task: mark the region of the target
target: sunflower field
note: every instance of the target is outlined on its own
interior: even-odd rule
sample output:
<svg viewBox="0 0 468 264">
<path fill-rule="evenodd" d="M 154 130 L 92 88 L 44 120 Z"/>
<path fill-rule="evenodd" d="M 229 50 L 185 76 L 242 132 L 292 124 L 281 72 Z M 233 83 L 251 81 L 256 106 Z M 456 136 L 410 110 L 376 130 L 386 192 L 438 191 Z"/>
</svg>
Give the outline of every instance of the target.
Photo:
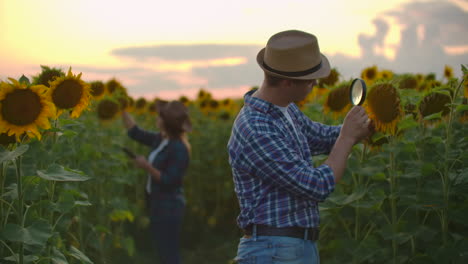
<svg viewBox="0 0 468 264">
<path fill-rule="evenodd" d="M 142 155 L 147 155 L 149 151 L 128 138 L 120 117 L 122 111 L 129 111 L 141 127 L 150 130 L 155 128 L 156 107 L 162 99 L 132 98 L 118 79 L 84 82 L 82 75 L 41 65 L 41 72 L 30 78 L 23 76 L 0 81 L 0 263 L 87 263 L 154 263 L 148 232 L 149 220 L 146 210 L 144 190 L 146 175 L 144 171 L 137 169 L 121 149 L 124 145 Z M 455 78 L 453 69 L 445 65 L 443 76 L 437 78 L 436 74 L 399 74 L 373 66 L 364 69 L 360 77 L 366 81 L 368 90 L 364 107 L 375 125 L 376 133 L 366 141 L 355 146 L 348 160 L 346 173 L 334 192 L 321 206 L 321 236 L 318 242 L 322 263 L 468 263 L 468 69 L 461 65 L 461 78 Z M 242 235 L 236 224 L 238 209 L 226 147 L 234 120 L 243 103 L 242 98 L 214 99 L 208 91 L 201 89 L 196 98 L 180 97 L 180 101 L 188 106 L 194 130 L 188 135 L 192 148 L 190 166 L 184 182 L 187 205 L 184 221 L 182 250 L 184 263 L 231 263 L 236 253 L 238 240 Z M 320 80 L 305 100 L 296 103 L 313 120 L 327 124 L 340 124 L 351 107 L 349 100 L 350 80 L 343 80 L 336 68 L 328 77 Z M 314 166 L 326 160 L 326 156 L 314 157 Z"/>
</svg>

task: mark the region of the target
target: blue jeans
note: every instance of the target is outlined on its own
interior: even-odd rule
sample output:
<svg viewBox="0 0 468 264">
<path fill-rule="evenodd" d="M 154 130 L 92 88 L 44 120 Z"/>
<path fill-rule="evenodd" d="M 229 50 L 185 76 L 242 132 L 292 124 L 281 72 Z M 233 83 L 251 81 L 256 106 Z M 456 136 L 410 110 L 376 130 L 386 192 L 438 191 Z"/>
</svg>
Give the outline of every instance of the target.
<svg viewBox="0 0 468 264">
<path fill-rule="evenodd" d="M 256 236 L 254 233 L 251 237 L 247 238 L 244 237 L 240 239 L 236 260 L 236 263 L 243 264 L 318 264 L 320 263 L 318 250 L 315 241 L 313 241 L 296 238 L 280 236 Z"/>
<path fill-rule="evenodd" d="M 152 236 L 154 246 L 160 261 L 156 263 L 171 264 L 181 264 L 180 244 L 180 240 L 184 211 L 184 207 L 168 208 L 155 206 L 151 208 L 150 225 Z"/>
</svg>

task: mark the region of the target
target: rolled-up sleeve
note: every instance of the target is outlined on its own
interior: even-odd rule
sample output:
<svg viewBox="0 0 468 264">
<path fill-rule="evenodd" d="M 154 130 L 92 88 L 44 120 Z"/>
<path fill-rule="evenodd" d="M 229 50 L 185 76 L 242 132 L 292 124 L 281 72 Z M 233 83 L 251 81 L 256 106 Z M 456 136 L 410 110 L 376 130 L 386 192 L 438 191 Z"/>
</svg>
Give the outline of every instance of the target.
<svg viewBox="0 0 468 264">
<path fill-rule="evenodd" d="M 246 167 L 252 168 L 252 173 L 266 181 L 272 181 L 277 188 L 283 189 L 294 195 L 320 202 L 325 200 L 333 191 L 335 187 L 335 183 L 333 171 L 328 165 L 324 165 L 314 168 L 310 162 L 302 158 L 289 144 L 285 136 L 279 133 L 257 133 L 248 140 L 248 144 L 244 146 L 245 161 L 249 164 Z"/>
<path fill-rule="evenodd" d="M 308 144 L 312 155 L 326 154 L 330 153 L 339 135 L 341 130 L 341 126 L 331 126 L 312 121 L 308 117 L 304 115 L 302 119 L 303 126 L 302 130 L 307 139 Z"/>
</svg>

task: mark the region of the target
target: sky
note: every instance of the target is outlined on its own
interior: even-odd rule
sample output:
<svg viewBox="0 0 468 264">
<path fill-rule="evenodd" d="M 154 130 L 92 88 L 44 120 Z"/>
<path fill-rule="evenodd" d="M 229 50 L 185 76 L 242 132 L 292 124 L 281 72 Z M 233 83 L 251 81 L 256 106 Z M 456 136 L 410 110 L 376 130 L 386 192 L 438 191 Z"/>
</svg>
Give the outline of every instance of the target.
<svg viewBox="0 0 468 264">
<path fill-rule="evenodd" d="M 384 1 L 378 0 L 248 0 L 225 1 L 205 0 L 191 1 L 131 0 L 0 0 L 0 79 L 5 81 L 9 77 L 18 78 L 23 74 L 29 77 L 40 74 L 40 65 L 59 68 L 67 71 L 70 66 L 73 73 L 83 72 L 82 78 L 86 81 L 100 80 L 105 82 L 112 78 L 119 80 L 133 97 L 175 99 L 183 95 L 193 98 L 200 89 L 209 90 L 216 98 L 241 97 L 250 87 L 261 85 L 263 75 L 255 60 L 257 52 L 263 48 L 271 35 L 284 30 L 295 29 L 306 31 L 317 36 L 321 51 L 341 74 L 342 80 L 359 77 L 362 69 L 373 65 L 399 73 L 434 73 L 441 78 L 445 64 L 453 67 L 457 75 L 460 71 L 460 64 L 468 64 L 468 0 L 398 0 Z"/>
</svg>

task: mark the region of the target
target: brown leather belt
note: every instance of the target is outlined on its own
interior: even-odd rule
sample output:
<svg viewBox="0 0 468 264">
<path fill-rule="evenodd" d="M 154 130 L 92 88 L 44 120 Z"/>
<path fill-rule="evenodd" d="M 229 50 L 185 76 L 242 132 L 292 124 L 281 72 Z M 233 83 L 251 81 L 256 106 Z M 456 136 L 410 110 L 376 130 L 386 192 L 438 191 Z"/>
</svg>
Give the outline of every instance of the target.
<svg viewBox="0 0 468 264">
<path fill-rule="evenodd" d="M 290 227 L 285 227 L 281 228 L 264 225 L 256 225 L 256 236 L 283 236 L 304 239 L 313 241 L 317 241 L 319 238 L 319 228 L 312 228 Z M 245 235 L 250 236 L 253 234 L 253 225 L 250 225 L 243 229 Z M 307 238 L 306 235 L 306 229 L 307 231 Z"/>
</svg>

